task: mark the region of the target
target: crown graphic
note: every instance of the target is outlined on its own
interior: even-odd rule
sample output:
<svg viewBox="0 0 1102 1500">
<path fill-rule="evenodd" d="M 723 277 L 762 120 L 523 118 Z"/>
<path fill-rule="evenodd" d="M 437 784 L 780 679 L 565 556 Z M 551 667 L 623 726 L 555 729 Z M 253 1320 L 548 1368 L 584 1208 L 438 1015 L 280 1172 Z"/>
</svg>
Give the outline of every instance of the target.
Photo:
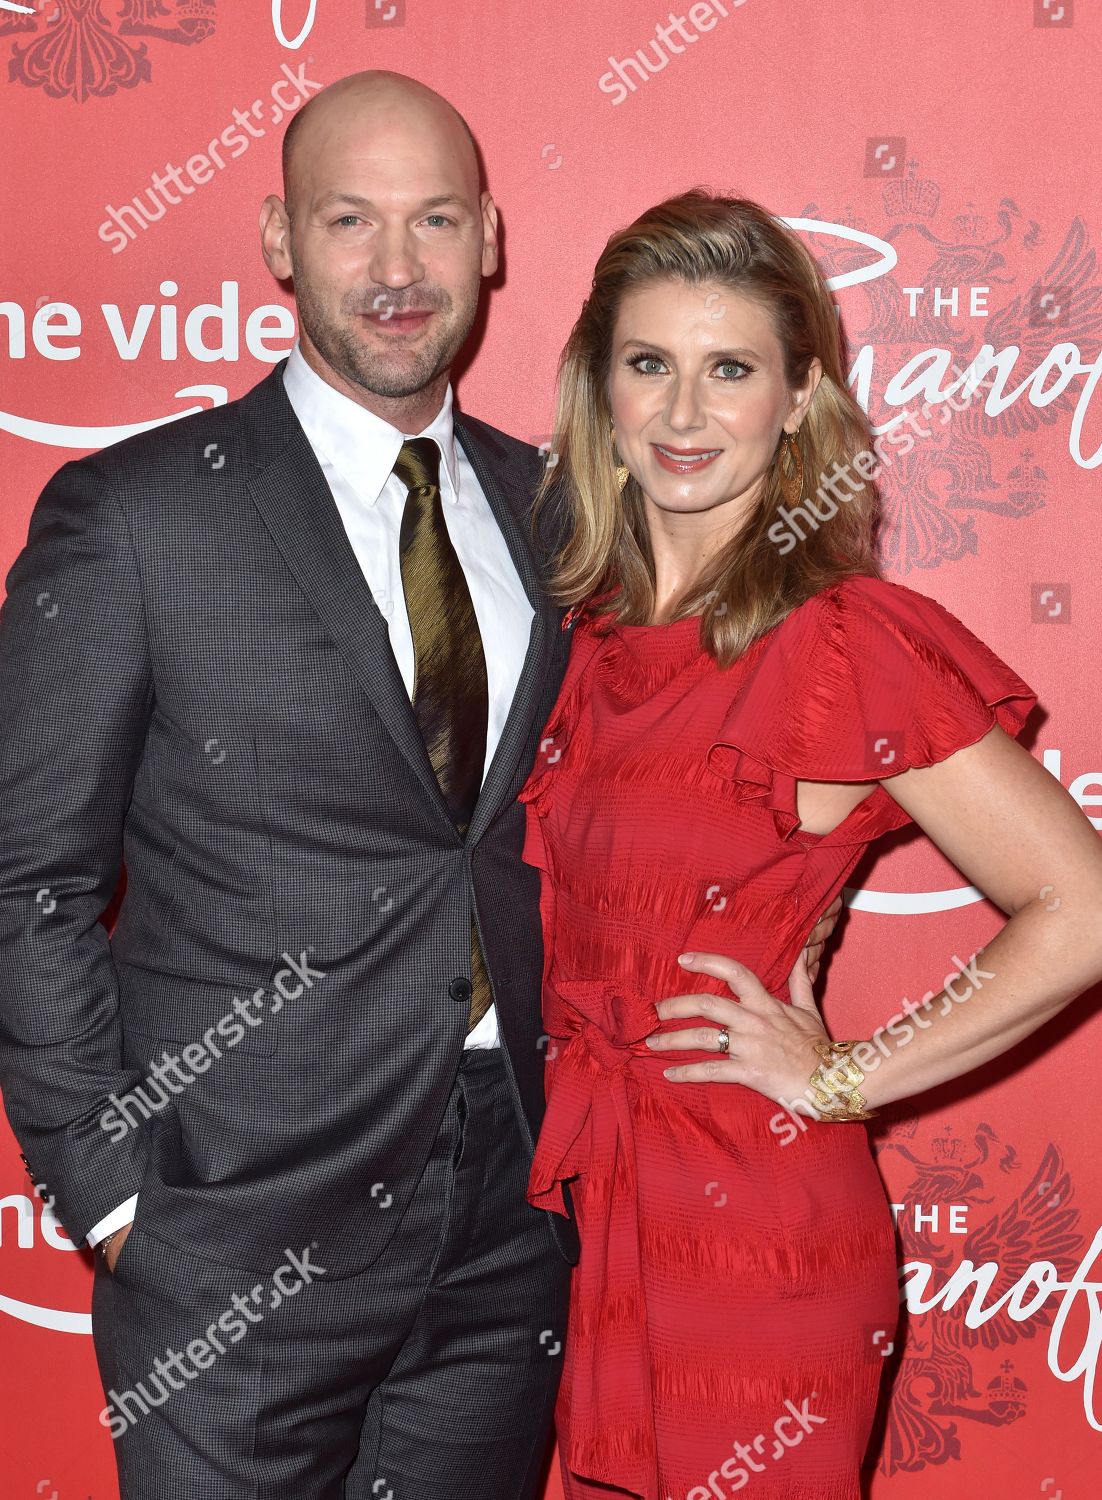
<svg viewBox="0 0 1102 1500">
<path fill-rule="evenodd" d="M 1029 1393 L 1029 1388 L 1024 1381 L 1010 1373 L 1014 1368 L 1008 1358 L 1000 1366 L 1000 1373 L 987 1383 L 988 1399 L 993 1410 L 1021 1416 L 1026 1408 L 1026 1398 Z"/>
<path fill-rule="evenodd" d="M 1041 466 L 1033 461 L 1034 455 L 1030 447 L 1021 451 L 1021 461 L 1009 470 L 1007 475 L 1008 487 L 1008 500 L 1015 506 L 1021 508 L 1035 509 L 1040 500 L 1049 476 Z"/>
<path fill-rule="evenodd" d="M 942 1161 L 953 1161 L 957 1160 L 963 1147 L 963 1143 L 960 1138 L 952 1134 L 952 1127 L 947 1125 L 944 1134 L 933 1139 L 932 1144 L 934 1157 Z"/>
<path fill-rule="evenodd" d="M 961 239 L 977 241 L 986 238 L 989 222 L 987 217 L 977 212 L 970 202 L 965 211 L 954 216 L 953 223 L 954 230 Z"/>
<path fill-rule="evenodd" d="M 906 176 L 890 178 L 884 185 L 883 200 L 886 211 L 895 217 L 931 217 L 936 213 L 940 199 L 940 189 L 932 179 L 917 180 L 917 160 L 908 160 Z"/>
</svg>

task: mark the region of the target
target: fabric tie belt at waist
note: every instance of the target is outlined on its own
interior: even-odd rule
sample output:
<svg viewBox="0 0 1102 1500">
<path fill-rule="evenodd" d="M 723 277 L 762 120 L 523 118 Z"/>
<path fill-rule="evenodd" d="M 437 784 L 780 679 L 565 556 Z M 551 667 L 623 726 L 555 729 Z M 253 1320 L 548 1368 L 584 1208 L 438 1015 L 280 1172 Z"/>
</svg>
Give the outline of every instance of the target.
<svg viewBox="0 0 1102 1500">
<path fill-rule="evenodd" d="M 575 1194 L 583 1240 L 571 1306 L 587 1310 L 584 1322 L 572 1318 L 565 1375 L 571 1418 L 564 1458 L 576 1474 L 648 1497 L 657 1496 L 656 1448 L 637 1206 L 637 1156 L 629 1091 L 645 1078 L 646 1070 L 632 1067 L 637 1060 L 656 1057 L 642 1042 L 618 1046 L 598 1027 L 586 1021 L 566 1038 L 551 1038 L 556 1048 L 548 1053 L 550 1075 L 546 1114 L 531 1172 L 527 1196 L 534 1205 L 566 1213 L 561 1181 L 581 1177 L 580 1191 Z"/>
</svg>

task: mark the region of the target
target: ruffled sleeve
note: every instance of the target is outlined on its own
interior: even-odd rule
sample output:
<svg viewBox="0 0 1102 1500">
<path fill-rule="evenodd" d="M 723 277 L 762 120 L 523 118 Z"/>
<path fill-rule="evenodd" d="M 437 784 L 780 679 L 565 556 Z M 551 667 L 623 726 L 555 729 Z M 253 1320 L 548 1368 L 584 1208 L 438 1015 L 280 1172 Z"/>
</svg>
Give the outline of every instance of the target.
<svg viewBox="0 0 1102 1500">
<path fill-rule="evenodd" d="M 1017 738 L 1038 698 L 1030 687 L 952 614 L 933 599 L 893 582 L 864 577 L 846 579 L 807 601 L 751 648 L 752 660 L 708 754 L 709 769 L 739 785 L 746 798 L 760 798 L 773 814 L 781 837 L 788 838 L 797 830 L 796 783 L 798 779 L 843 782 L 879 781 L 912 768 L 928 766 L 977 741 L 996 724 Z M 883 788 L 877 788 L 836 830 L 816 842 L 864 842 L 911 820 Z"/>
</svg>

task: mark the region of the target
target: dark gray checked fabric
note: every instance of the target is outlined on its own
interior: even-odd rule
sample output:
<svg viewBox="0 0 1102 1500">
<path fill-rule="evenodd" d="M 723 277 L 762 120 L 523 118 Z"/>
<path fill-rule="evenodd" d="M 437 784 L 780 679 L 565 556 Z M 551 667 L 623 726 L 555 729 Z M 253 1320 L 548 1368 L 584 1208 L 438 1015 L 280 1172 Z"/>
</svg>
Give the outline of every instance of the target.
<svg viewBox="0 0 1102 1500">
<path fill-rule="evenodd" d="M 306 1248 L 327 1273 L 120 1440 L 126 1500 L 382 1497 L 377 1478 L 394 1475 L 393 1500 L 433 1496 L 525 1497 L 535 1483 L 554 1391 L 568 1265 L 578 1257 L 574 1222 L 529 1208 L 522 1194 L 543 1109 L 538 873 L 520 860 L 525 812 L 516 801 L 562 678 L 570 638 L 539 587 L 553 536 L 534 543 L 527 518 L 540 463 L 537 450 L 465 415 L 455 423 L 535 610 L 522 677 L 465 839 L 448 814 L 390 647 L 385 621 L 363 578 L 320 467 L 284 393 L 282 363 L 244 397 L 63 465 L 39 496 L 0 616 L 0 1089 L 26 1160 L 74 1241 L 137 1191 L 137 1218 L 112 1282 L 100 1263 L 95 1292 L 96 1345 L 109 1384 L 136 1378 L 240 1285 L 274 1277 L 290 1249 Z M 504 1045 L 496 1052 L 465 1054 L 472 913 L 486 958 Z M 127 884 L 110 943 L 101 920 L 125 862 Z M 453 1159 L 473 1090 L 483 1091 L 479 1127 Z"/>
<path fill-rule="evenodd" d="M 320 1259 L 338 1275 L 358 1274 L 380 1254 L 400 1215 L 374 1212 L 381 1191 L 407 1204 L 438 1133 L 463 1049 L 469 995 L 471 914 L 475 915 L 497 1005 L 510 1090 L 529 1154 L 543 1114 L 538 873 L 520 860 L 525 810 L 516 800 L 562 677 L 570 637 L 540 587 L 545 554 L 533 544 L 528 515 L 541 460 L 536 449 L 464 415 L 455 424 L 535 609 L 522 677 L 465 839 L 457 833 L 435 779 L 380 613 L 360 570 L 322 471 L 283 391 L 283 363 L 241 399 L 142 434 L 60 468 L 39 497 L 0 617 L 0 1087 L 27 1160 L 75 1240 L 138 1190 L 137 1226 L 195 1255 L 236 1267 L 275 1268 L 286 1244 L 318 1241 Z M 110 1101 L 141 1084 L 152 1060 L 199 1043 L 212 1063 L 175 1072 L 163 1106 L 125 1132 L 102 1126 Z M 279 1003 L 271 989 L 286 955 L 323 977 L 280 982 L 298 996 Z M 99 921 L 125 861 L 128 882 L 111 943 Z M 549 1216 L 565 1258 L 577 1258 L 574 1223 Z M 234 1007 L 261 997 L 231 1046 Z"/>
<path fill-rule="evenodd" d="M 503 1500 L 535 1500 L 547 1471 L 553 1403 L 561 1369 L 569 1271 L 541 1215 L 524 1211 L 525 1148 L 502 1056 L 498 1050 L 466 1052 L 418 1187 L 405 1209 L 376 1207 L 398 1221 L 386 1248 L 369 1270 L 333 1282 L 320 1275 L 316 1252 L 290 1245 L 289 1269 L 275 1277 L 237 1271 L 177 1249 L 141 1227 L 126 1241 L 113 1276 L 98 1260 L 93 1309 L 95 1340 L 125 1500 Z"/>
</svg>

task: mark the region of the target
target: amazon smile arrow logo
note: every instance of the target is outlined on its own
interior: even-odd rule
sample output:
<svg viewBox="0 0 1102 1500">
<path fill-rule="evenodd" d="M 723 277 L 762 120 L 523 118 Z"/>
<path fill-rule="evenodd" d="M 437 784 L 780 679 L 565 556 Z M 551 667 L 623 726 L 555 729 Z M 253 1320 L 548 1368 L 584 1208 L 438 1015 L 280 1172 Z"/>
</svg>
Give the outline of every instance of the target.
<svg viewBox="0 0 1102 1500">
<path fill-rule="evenodd" d="M 51 423 L 0 410 L 0 429 L 25 440 L 53 447 L 80 450 L 99 450 L 130 436 L 180 419 L 206 409 L 202 404 L 188 406 L 180 411 L 138 422 L 100 426 Z M 196 385 L 183 388 L 174 393 L 176 398 L 199 397 L 207 398 L 211 407 L 227 404 L 229 392 L 225 386 Z"/>
<path fill-rule="evenodd" d="M 987 899 L 974 885 L 921 892 L 900 892 L 847 888 L 844 892 L 844 901 L 851 909 L 893 915 L 923 914 L 960 908 Z"/>
<path fill-rule="evenodd" d="M 0 1294 L 0 1312 L 26 1323 L 52 1331 L 83 1335 L 92 1335 L 91 1314 L 64 1311 L 25 1302 Z"/>
<path fill-rule="evenodd" d="M 52 1197 L 42 1202 L 41 1184 L 36 1187 L 34 1196 L 16 1192 L 0 1198 L 0 1246 L 7 1250 L 12 1227 L 15 1232 L 15 1249 L 33 1253 L 37 1261 L 40 1249 L 75 1254 L 78 1249 L 69 1238 L 53 1212 Z M 49 1331 L 90 1336 L 92 1329 L 90 1313 L 59 1309 L 0 1293 L 0 1314 Z"/>
</svg>

